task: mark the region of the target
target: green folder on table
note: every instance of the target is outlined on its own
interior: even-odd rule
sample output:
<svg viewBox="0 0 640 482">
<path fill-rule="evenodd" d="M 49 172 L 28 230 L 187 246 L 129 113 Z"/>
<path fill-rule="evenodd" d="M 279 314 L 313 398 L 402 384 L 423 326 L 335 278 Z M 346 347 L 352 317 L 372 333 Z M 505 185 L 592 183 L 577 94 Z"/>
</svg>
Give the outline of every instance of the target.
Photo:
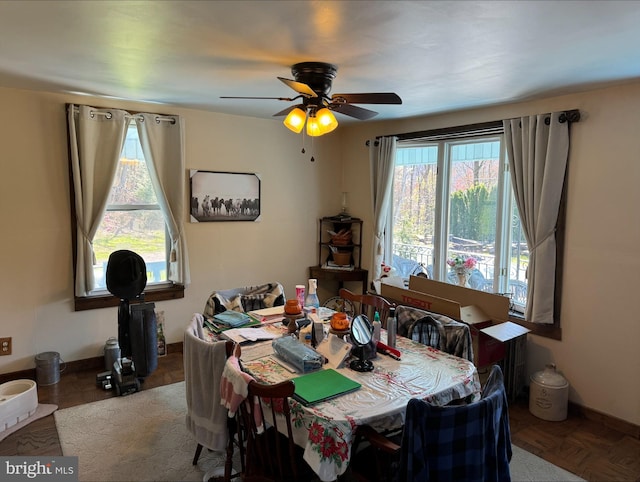
<svg viewBox="0 0 640 482">
<path fill-rule="evenodd" d="M 321 402 L 351 392 L 360 388 L 361 384 L 352 380 L 333 369 L 324 369 L 306 374 L 293 379 L 295 386 L 294 398 L 305 405 L 309 405 Z"/>
</svg>

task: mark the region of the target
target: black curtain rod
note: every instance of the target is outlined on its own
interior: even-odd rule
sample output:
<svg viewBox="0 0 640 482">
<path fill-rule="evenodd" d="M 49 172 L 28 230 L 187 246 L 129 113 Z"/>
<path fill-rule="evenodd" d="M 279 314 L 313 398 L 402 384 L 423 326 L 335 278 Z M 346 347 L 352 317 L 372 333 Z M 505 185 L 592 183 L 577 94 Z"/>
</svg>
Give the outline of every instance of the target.
<svg viewBox="0 0 640 482">
<path fill-rule="evenodd" d="M 383 137 L 391 137 L 395 136 L 399 140 L 407 140 L 456 134 L 467 132 L 475 132 L 490 131 L 503 128 L 503 120 L 498 120 L 460 126 L 427 130 L 408 133 L 395 134 L 390 136 L 376 136 L 376 141 Z M 580 121 L 580 111 L 576 109 L 563 112 L 560 117 L 560 123 L 568 122 L 572 123 Z M 367 139 L 366 143 L 367 147 L 371 143 Z"/>
<path fill-rule="evenodd" d="M 138 115 L 144 113 L 152 114 L 161 117 L 177 117 L 177 114 L 165 114 L 154 112 L 131 110 L 124 109 L 120 108 L 110 107 L 98 107 L 86 104 L 66 103 L 65 106 L 67 110 L 71 105 L 77 106 L 81 105 L 85 105 L 92 108 L 103 110 L 115 109 L 118 110 L 124 110 L 128 115 L 133 116 Z M 160 119 L 163 120 L 171 120 L 173 125 L 175 123 L 175 119 Z"/>
</svg>

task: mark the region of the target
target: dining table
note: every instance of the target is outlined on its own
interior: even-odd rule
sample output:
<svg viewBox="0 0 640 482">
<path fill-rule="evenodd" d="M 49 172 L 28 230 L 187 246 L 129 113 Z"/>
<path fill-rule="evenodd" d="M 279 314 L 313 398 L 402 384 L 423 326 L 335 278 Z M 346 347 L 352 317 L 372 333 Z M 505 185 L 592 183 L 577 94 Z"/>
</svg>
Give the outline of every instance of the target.
<svg viewBox="0 0 640 482">
<path fill-rule="evenodd" d="M 366 424 L 379 431 L 397 430 L 403 427 L 407 402 L 414 397 L 437 405 L 445 405 L 457 401 L 472 401 L 480 398 L 481 386 L 477 370 L 471 362 L 398 335 L 395 347 L 401 352 L 400 361 L 380 353 L 373 359 L 373 371 L 360 372 L 350 369 L 348 359 L 335 370 L 361 385 L 360 389 L 311 405 L 305 405 L 294 398 L 290 398 L 291 416 L 295 443 L 304 449 L 304 459 L 322 481 L 334 481 L 347 470 L 351 454 L 351 448 L 357 427 Z M 271 341 L 242 344 L 241 362 L 243 369 L 260 382 L 272 384 L 301 376 L 276 357 L 270 349 Z M 266 327 L 279 336 L 290 336 L 285 328 L 279 324 Z M 381 341 L 386 343 L 386 330 L 381 331 Z"/>
</svg>

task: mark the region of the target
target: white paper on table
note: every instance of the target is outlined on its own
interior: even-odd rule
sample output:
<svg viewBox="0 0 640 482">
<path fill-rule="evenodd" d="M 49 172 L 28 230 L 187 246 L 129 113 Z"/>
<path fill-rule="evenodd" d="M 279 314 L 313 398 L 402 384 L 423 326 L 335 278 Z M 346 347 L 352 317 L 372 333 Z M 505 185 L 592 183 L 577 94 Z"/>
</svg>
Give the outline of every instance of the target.
<svg viewBox="0 0 640 482">
<path fill-rule="evenodd" d="M 343 362 L 350 353 L 352 346 L 339 337 L 331 334 L 326 338 L 316 347 L 316 351 L 323 355 L 328 361 L 325 367 L 337 369 Z"/>
<path fill-rule="evenodd" d="M 242 343 L 248 341 L 266 340 L 278 338 L 282 334 L 278 334 L 263 328 L 236 328 L 232 329 L 226 330 L 221 333 L 221 337 L 229 339 L 237 343 Z"/>
</svg>

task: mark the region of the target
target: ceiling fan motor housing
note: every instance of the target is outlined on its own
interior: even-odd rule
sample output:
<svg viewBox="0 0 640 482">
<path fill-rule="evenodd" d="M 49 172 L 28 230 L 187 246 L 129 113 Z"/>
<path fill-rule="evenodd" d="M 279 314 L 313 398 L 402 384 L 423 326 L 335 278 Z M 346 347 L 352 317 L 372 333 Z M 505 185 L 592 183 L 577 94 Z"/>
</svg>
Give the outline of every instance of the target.
<svg viewBox="0 0 640 482">
<path fill-rule="evenodd" d="M 335 78 L 337 73 L 337 67 L 332 64 L 320 62 L 303 62 L 292 65 L 291 71 L 296 81 L 306 84 L 321 97 L 328 98 L 332 87 L 332 82 Z"/>
</svg>

